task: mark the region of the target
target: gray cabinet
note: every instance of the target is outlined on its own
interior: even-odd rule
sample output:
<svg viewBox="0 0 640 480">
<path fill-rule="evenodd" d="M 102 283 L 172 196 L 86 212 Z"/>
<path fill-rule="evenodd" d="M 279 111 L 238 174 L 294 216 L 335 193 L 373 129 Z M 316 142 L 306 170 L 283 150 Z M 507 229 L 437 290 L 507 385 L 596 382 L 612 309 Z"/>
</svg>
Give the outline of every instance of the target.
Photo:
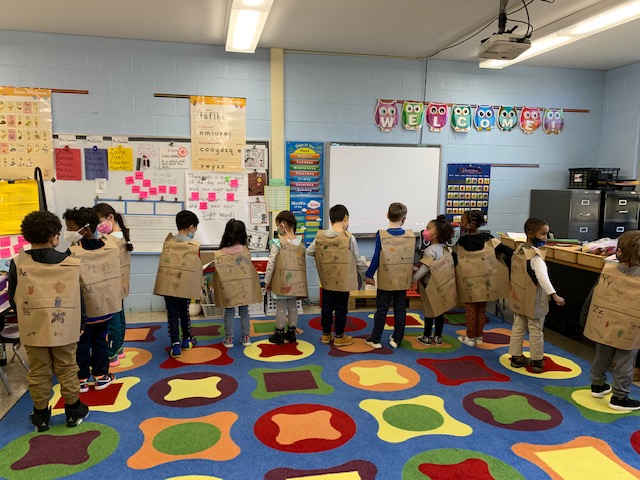
<svg viewBox="0 0 640 480">
<path fill-rule="evenodd" d="M 596 240 L 599 235 L 599 220 L 601 195 L 599 190 L 532 190 L 530 200 L 530 216 L 543 218 L 550 225 L 550 230 L 556 238 L 572 238 L 585 241 Z"/>
<path fill-rule="evenodd" d="M 600 222 L 600 237 L 616 238 L 626 231 L 630 230 L 634 230 L 638 228 L 640 201 L 637 191 L 602 191 Z"/>
</svg>

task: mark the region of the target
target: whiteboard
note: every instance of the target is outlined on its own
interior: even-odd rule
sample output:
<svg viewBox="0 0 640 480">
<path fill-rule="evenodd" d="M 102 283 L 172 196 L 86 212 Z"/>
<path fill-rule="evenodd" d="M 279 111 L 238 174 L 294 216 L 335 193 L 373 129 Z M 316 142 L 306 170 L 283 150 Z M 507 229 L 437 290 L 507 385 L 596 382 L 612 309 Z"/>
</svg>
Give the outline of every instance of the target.
<svg viewBox="0 0 640 480">
<path fill-rule="evenodd" d="M 327 148 L 328 158 L 325 173 L 326 200 L 325 217 L 325 224 L 329 226 L 329 210 L 332 205 L 344 204 L 349 212 L 349 232 L 356 234 L 372 234 L 389 226 L 386 216 L 390 203 L 401 202 L 407 206 L 408 212 L 404 228 L 418 232 L 424 229 L 428 221 L 434 219 L 440 212 L 438 206 L 440 179 L 440 146 L 422 145 L 379 145 L 330 143 Z"/>
</svg>

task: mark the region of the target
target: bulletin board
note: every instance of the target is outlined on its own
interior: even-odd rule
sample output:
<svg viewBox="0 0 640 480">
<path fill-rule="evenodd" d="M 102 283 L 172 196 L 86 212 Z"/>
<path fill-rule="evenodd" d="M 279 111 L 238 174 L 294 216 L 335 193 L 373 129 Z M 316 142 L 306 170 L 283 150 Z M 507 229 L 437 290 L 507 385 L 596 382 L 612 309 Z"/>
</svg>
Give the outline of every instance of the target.
<svg viewBox="0 0 640 480">
<path fill-rule="evenodd" d="M 324 211 L 326 225 L 330 225 L 328 215 L 330 207 L 336 204 L 344 204 L 349 211 L 349 231 L 355 234 L 372 234 L 388 226 L 386 215 L 390 204 L 394 202 L 404 203 L 408 209 L 408 213 L 404 228 L 418 232 L 425 228 L 427 222 L 441 213 L 438 207 L 440 176 L 440 146 L 426 145 L 386 145 L 329 143 L 327 147 L 328 159 L 325 171 L 327 198 Z"/>
</svg>

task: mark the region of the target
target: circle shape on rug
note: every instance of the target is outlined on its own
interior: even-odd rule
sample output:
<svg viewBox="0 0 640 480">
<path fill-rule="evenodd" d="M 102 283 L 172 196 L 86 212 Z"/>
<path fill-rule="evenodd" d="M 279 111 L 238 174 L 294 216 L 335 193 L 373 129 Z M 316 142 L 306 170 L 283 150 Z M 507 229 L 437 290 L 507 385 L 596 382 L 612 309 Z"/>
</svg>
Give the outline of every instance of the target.
<svg viewBox="0 0 640 480">
<path fill-rule="evenodd" d="M 184 373 L 163 379 L 157 382 L 149 388 L 148 395 L 156 404 L 172 407 L 195 407 L 213 404 L 231 396 L 238 389 L 238 383 L 232 376 L 213 372 L 193 372 L 191 373 Z"/>
<path fill-rule="evenodd" d="M 110 367 L 110 372 L 116 374 L 123 372 L 132 370 L 143 366 L 151 360 L 152 356 L 151 352 L 144 349 L 133 347 L 127 347 L 124 351 L 126 357 L 120 360 L 120 365 L 116 367 Z"/>
<path fill-rule="evenodd" d="M 434 430 L 440 427 L 444 424 L 444 418 L 437 410 L 420 405 L 410 404 L 391 405 L 385 409 L 382 414 L 383 419 L 391 426 L 406 431 L 417 431 Z"/>
<path fill-rule="evenodd" d="M 153 447 L 158 451 L 165 454 L 174 455 L 188 455 L 204 451 L 217 443 L 221 437 L 221 430 L 214 425 L 198 422 L 191 422 L 193 423 L 173 425 L 159 432 L 153 439 Z"/>
<path fill-rule="evenodd" d="M 540 431 L 552 429 L 561 424 L 563 420 L 562 414 L 555 406 L 543 399 L 527 393 L 507 390 L 482 390 L 467 395 L 463 401 L 463 406 L 468 413 L 478 419 L 490 425 L 510 430 L 523 431 Z"/>
<path fill-rule="evenodd" d="M 341 380 L 348 385 L 362 390 L 383 392 L 400 391 L 410 389 L 419 383 L 420 377 L 416 371 L 404 365 L 398 363 L 382 360 L 365 360 L 351 363 L 341 368 L 338 373 Z"/>
<path fill-rule="evenodd" d="M 287 343 L 279 345 L 270 343 L 268 340 L 262 340 L 255 342 L 244 348 L 244 354 L 251 359 L 266 362 L 289 362 L 301 360 L 310 356 L 315 352 L 315 348 L 311 343 L 298 339 L 296 343 Z"/>
<path fill-rule="evenodd" d="M 313 453 L 327 451 L 340 447 L 349 441 L 354 435 L 356 431 L 356 425 L 353 419 L 343 411 L 328 406 L 315 404 L 296 404 L 278 408 L 266 413 L 257 420 L 254 426 L 254 432 L 257 438 L 264 444 L 276 450 L 294 453 Z"/>
</svg>

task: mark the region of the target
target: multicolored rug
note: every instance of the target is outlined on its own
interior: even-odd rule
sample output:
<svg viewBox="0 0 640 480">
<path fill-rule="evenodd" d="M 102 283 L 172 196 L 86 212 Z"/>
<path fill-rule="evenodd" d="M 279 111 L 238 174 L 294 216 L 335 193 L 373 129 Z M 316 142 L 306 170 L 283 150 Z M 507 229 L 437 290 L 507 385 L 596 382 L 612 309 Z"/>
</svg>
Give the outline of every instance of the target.
<svg viewBox="0 0 640 480">
<path fill-rule="evenodd" d="M 349 316 L 348 332 L 356 338 L 354 345 L 341 348 L 320 343 L 320 318 L 310 315 L 300 316 L 298 344 L 270 345 L 266 338 L 273 330 L 273 320 L 252 320 L 252 345 L 227 349 L 222 344 L 223 324 L 215 321 L 194 321 L 193 332 L 199 344 L 177 359 L 169 358 L 165 325 L 133 326 L 127 330 L 126 354 L 113 385 L 99 392 L 92 389 L 81 397 L 91 408 L 90 416 L 77 429 L 66 428 L 58 384 L 54 388 L 52 427 L 47 433 L 34 433 L 28 418 L 32 406 L 28 394 L 0 421 L 0 477 L 12 479 L 96 478 L 111 479 L 341 479 L 475 479 L 640 479 L 640 412 L 620 413 L 607 408 L 608 399 L 594 399 L 590 394 L 587 363 L 547 344 L 544 374 L 510 367 L 508 352 L 509 326 L 494 320 L 487 326 L 482 347 L 460 345 L 456 336 L 464 331 L 459 314 L 449 316 L 442 345 L 426 347 L 416 341 L 423 327 L 420 315 L 408 313 L 406 335 L 400 349 L 392 350 L 384 338 L 382 349 L 373 350 L 363 342 L 370 332 L 373 315 L 360 313 Z M 640 396 L 640 389 L 633 387 L 632 395 Z"/>
</svg>

